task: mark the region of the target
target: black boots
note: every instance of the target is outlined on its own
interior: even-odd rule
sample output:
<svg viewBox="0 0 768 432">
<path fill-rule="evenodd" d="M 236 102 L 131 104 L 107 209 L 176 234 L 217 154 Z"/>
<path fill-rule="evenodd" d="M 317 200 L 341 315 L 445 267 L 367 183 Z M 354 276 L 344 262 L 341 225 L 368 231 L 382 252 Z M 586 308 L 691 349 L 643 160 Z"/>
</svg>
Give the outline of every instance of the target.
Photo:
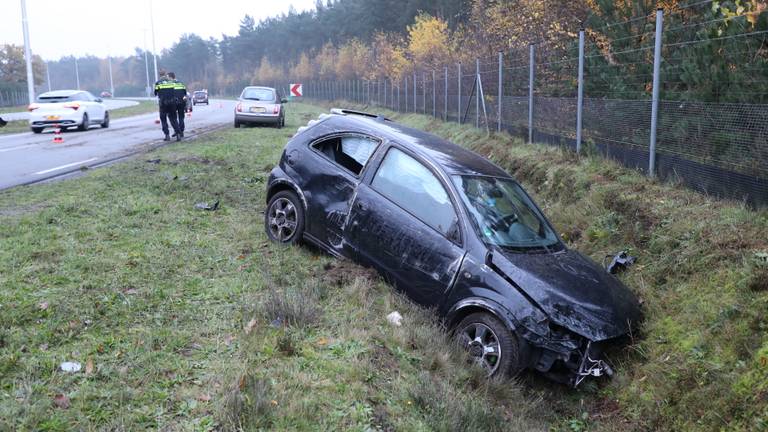
<svg viewBox="0 0 768 432">
<path fill-rule="evenodd" d="M 167 134 L 166 134 L 163 140 L 164 141 L 170 141 L 170 136 Z"/>
</svg>

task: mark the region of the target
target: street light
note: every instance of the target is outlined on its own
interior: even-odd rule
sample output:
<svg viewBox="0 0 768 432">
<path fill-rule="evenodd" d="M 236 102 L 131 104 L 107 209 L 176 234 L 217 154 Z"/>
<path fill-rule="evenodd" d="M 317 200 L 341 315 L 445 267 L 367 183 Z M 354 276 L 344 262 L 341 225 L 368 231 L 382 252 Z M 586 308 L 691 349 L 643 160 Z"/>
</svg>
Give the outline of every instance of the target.
<svg viewBox="0 0 768 432">
<path fill-rule="evenodd" d="M 115 94 L 113 82 L 112 67 L 111 56 L 112 55 L 108 56 L 108 67 L 109 71 L 110 89 L 111 97 L 115 97 Z"/>
<path fill-rule="evenodd" d="M 21 0 L 23 34 L 26 65 L 27 82 L 29 102 L 30 104 L 34 103 L 35 98 L 34 85 L 34 79 L 32 65 L 31 50 L 29 38 L 28 23 L 25 0 Z"/>
<path fill-rule="evenodd" d="M 146 83 L 146 89 L 145 87 L 146 96 L 149 97 L 151 96 L 151 91 L 149 74 L 148 59 L 146 39 L 146 34 L 147 28 L 143 29 L 144 33 L 144 53 L 145 61 Z"/>
<path fill-rule="evenodd" d="M 80 90 L 79 67 L 78 69 L 78 65 L 77 58 L 78 57 L 74 56 L 74 62 L 76 78 L 76 86 L 77 90 Z"/>
<path fill-rule="evenodd" d="M 152 0 L 149 0 L 151 25 L 152 37 L 153 53 L 154 73 L 155 81 L 159 80 L 158 79 L 157 57 L 156 56 L 155 34 L 154 30 L 153 9 L 153 4 Z"/>
</svg>

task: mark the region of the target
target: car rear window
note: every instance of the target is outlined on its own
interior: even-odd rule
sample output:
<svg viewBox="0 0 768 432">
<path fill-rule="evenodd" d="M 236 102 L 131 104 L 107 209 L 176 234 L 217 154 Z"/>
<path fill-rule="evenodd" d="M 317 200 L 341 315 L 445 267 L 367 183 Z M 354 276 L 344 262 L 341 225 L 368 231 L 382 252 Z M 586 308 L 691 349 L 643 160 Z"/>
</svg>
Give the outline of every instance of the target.
<svg viewBox="0 0 768 432">
<path fill-rule="evenodd" d="M 78 95 L 62 96 L 48 96 L 42 95 L 37 98 L 37 103 L 56 103 L 73 101 L 80 100 L 75 97 Z"/>
<path fill-rule="evenodd" d="M 275 98 L 274 91 L 269 89 L 246 88 L 243 92 L 242 99 L 254 100 L 263 101 L 273 101 Z"/>
<path fill-rule="evenodd" d="M 198 91 L 194 92 L 194 95 L 197 96 L 205 96 L 208 94 L 205 92 L 201 91 Z"/>
</svg>

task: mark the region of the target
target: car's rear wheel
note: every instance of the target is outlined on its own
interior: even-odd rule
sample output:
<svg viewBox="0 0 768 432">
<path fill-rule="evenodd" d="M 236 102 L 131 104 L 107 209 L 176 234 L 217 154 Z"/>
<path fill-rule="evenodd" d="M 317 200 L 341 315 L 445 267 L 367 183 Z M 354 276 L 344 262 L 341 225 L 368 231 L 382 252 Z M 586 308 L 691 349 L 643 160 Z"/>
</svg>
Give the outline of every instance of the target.
<svg viewBox="0 0 768 432">
<path fill-rule="evenodd" d="M 79 126 L 78 129 L 81 131 L 86 131 L 88 128 L 90 124 L 90 121 L 88 115 L 84 113 L 82 122 Z"/>
<path fill-rule="evenodd" d="M 304 229 L 304 211 L 301 203 L 296 193 L 286 190 L 277 193 L 270 199 L 265 214 L 265 227 L 268 237 L 273 241 L 284 244 L 296 244 L 302 237 Z"/>
<path fill-rule="evenodd" d="M 234 123 L 234 127 L 236 128 L 240 128 L 241 124 L 238 120 L 235 120 Z"/>
<path fill-rule="evenodd" d="M 489 376 L 505 376 L 516 375 L 522 368 L 520 358 L 521 358 L 519 344 L 516 334 L 511 331 L 498 319 L 490 313 L 479 312 L 471 314 L 463 319 L 456 328 L 456 336 L 461 347 L 467 350 L 471 360 L 486 370 Z"/>
<path fill-rule="evenodd" d="M 110 123 L 109 111 L 106 111 L 104 117 L 104 119 L 100 126 L 102 127 L 100 128 L 108 128 Z"/>
<path fill-rule="evenodd" d="M 44 128 L 36 127 L 31 127 L 31 131 L 36 134 L 41 134 Z"/>
</svg>

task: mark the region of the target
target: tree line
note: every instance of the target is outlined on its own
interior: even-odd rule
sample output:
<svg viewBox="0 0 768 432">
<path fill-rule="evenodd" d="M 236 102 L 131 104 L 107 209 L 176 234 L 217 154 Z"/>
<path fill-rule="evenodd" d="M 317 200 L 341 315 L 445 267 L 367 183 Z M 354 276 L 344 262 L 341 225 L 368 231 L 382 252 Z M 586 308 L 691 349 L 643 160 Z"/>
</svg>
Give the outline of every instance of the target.
<svg viewBox="0 0 768 432">
<path fill-rule="evenodd" d="M 293 11 L 257 22 L 248 14 L 241 20 L 238 34 L 206 39 L 194 34 L 184 34 L 172 47 L 159 53 L 158 66 L 174 71 L 194 89 L 207 88 L 214 93 L 236 94 L 244 85 L 289 80 L 302 81 L 322 79 L 386 79 L 395 82 L 415 72 L 435 70 L 460 62 L 473 66 L 475 58 L 494 59 L 497 52 L 507 53 L 506 67 L 527 65 L 528 44 L 536 44 L 538 59 L 543 65 L 537 69 L 542 93 L 553 95 L 571 95 L 575 88 L 574 69 L 578 29 L 584 27 L 587 39 L 587 92 L 588 96 L 632 99 L 649 97 L 650 91 L 656 6 L 665 8 L 664 56 L 662 97 L 723 102 L 740 101 L 761 102 L 768 93 L 768 81 L 762 78 L 768 70 L 768 44 L 762 32 L 768 30 L 767 0 L 740 0 L 704 2 L 689 0 L 636 1 L 592 0 L 581 2 L 545 0 L 329 0 L 317 2 L 313 10 L 301 12 Z M 114 79 L 118 95 L 141 94 L 146 84 L 145 52 L 137 47 L 133 56 L 112 58 Z M 90 56 L 78 59 L 81 87 L 95 92 L 108 88 L 107 60 Z M 72 88 L 75 84 L 73 56 L 48 63 L 53 88 Z M 17 77 L 0 69 L 0 81 L 19 81 Z M 150 53 L 149 74 L 154 77 Z M 514 81 L 524 87 L 524 79 Z"/>
</svg>

